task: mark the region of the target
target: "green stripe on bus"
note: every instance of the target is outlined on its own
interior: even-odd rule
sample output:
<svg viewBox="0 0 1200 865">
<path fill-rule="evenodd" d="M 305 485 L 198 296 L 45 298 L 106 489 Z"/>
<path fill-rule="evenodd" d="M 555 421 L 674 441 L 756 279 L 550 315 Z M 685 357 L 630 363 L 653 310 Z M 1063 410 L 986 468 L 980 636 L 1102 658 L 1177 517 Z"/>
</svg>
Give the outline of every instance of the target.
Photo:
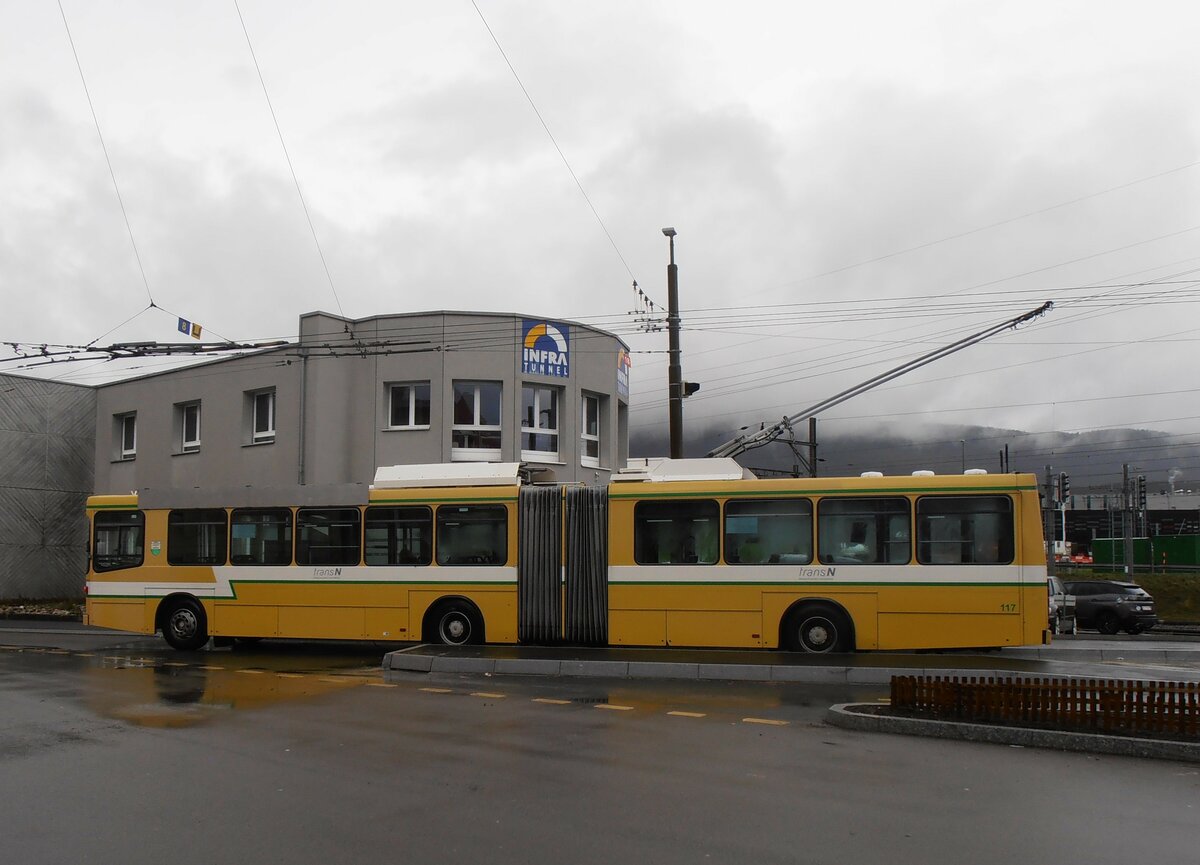
<svg viewBox="0 0 1200 865">
<path fill-rule="evenodd" d="M 792 497 L 809 497 L 817 495 L 841 495 L 852 496 L 893 494 L 897 495 L 943 493 L 998 493 L 1028 491 L 1035 491 L 1037 486 L 1005 486 L 1001 487 L 955 487 L 891 488 L 787 490 L 759 489 L 749 491 L 731 490 L 706 490 L 682 491 L 617 493 L 610 490 L 609 499 L 693 498 L 700 496 L 719 498 L 737 498 L 742 497 L 764 499 Z"/>
<path fill-rule="evenodd" d="M 421 498 L 373 499 L 368 502 L 367 507 L 385 504 L 412 504 L 417 503 L 424 504 L 428 503 L 437 504 L 470 504 L 484 502 L 516 503 L 518 499 L 512 496 L 489 497 L 485 496 L 468 496 L 448 498 Z"/>
</svg>

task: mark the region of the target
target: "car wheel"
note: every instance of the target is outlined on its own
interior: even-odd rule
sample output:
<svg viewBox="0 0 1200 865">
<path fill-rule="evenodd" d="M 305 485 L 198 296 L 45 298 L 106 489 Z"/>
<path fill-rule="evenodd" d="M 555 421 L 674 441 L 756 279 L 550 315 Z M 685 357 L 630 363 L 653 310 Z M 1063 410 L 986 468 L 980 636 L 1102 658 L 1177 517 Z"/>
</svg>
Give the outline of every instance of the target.
<svg viewBox="0 0 1200 865">
<path fill-rule="evenodd" d="M 169 645 L 178 650 L 189 651 L 196 650 L 204 646 L 208 640 L 206 617 L 203 607 L 194 598 L 180 598 L 168 603 L 162 614 L 162 630 L 164 638 Z"/>
<path fill-rule="evenodd" d="M 1125 628 L 1126 633 L 1132 635 L 1136 635 L 1140 634 L 1144 631 L 1144 627 L 1139 624 L 1134 624 L 1129 626 Z"/>
<path fill-rule="evenodd" d="M 1107 635 L 1114 635 L 1118 633 L 1120 629 L 1120 624 L 1118 618 L 1115 613 L 1106 610 L 1099 613 L 1096 620 L 1097 630 L 1101 633 Z"/>
</svg>

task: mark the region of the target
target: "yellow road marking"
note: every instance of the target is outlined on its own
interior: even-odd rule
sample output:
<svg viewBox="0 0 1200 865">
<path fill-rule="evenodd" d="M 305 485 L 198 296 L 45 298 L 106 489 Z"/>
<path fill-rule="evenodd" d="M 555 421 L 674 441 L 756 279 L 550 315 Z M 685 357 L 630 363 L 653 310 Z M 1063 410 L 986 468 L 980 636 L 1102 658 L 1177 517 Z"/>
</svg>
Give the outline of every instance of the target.
<svg viewBox="0 0 1200 865">
<path fill-rule="evenodd" d="M 94 653 L 82 652 L 73 653 L 78 657 L 95 657 Z"/>
<path fill-rule="evenodd" d="M 190 666 L 188 663 L 175 661 L 173 662 L 163 662 L 162 666 L 173 667 L 186 667 Z"/>
<path fill-rule="evenodd" d="M 239 669 L 235 671 L 243 674 L 262 675 L 265 671 L 255 669 Z"/>
<path fill-rule="evenodd" d="M 666 714 L 673 716 L 676 716 L 694 718 L 700 718 L 707 717 L 705 713 L 690 712 L 684 711 L 670 711 Z"/>
<path fill-rule="evenodd" d="M 369 686 L 387 688 L 395 688 L 399 685 L 390 683 L 382 682 L 366 682 L 366 685 Z"/>
<path fill-rule="evenodd" d="M 507 694 L 488 692 L 472 692 L 471 696 L 483 698 L 488 698 L 499 699 L 506 698 Z"/>
<path fill-rule="evenodd" d="M 334 683 L 340 683 L 353 680 L 352 677 L 342 676 L 330 676 L 326 677 L 319 677 L 319 681 Z"/>
<path fill-rule="evenodd" d="M 791 722 L 780 720 L 748 717 L 741 720 L 744 723 L 777 726 L 786 726 Z"/>
<path fill-rule="evenodd" d="M 221 671 L 225 669 L 225 667 L 216 665 L 200 665 L 198 669 L 209 671 Z"/>
<path fill-rule="evenodd" d="M 533 698 L 532 701 L 539 703 L 555 705 L 569 705 L 571 701 L 566 700 L 547 698 Z"/>
<path fill-rule="evenodd" d="M 294 673 L 286 672 L 277 672 L 275 675 L 280 678 L 301 678 L 305 677 L 305 674 Z"/>
<path fill-rule="evenodd" d="M 594 708 L 599 709 L 622 711 L 631 711 L 635 707 L 616 704 L 605 704 L 601 703 L 594 705 Z"/>
<path fill-rule="evenodd" d="M 444 694 L 448 693 L 452 693 L 452 689 L 427 687 L 424 687 L 419 689 L 424 692 Z"/>
<path fill-rule="evenodd" d="M 69 650 L 61 649 L 50 649 L 48 653 L 57 654 L 69 654 Z"/>
</svg>

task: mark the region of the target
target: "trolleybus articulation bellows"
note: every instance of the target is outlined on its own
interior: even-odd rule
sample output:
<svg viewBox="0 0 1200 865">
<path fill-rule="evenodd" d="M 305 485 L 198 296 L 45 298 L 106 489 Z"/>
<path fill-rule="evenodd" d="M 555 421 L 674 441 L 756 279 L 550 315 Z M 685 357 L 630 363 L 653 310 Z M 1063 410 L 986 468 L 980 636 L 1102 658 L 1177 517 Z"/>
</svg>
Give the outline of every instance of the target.
<svg viewBox="0 0 1200 865">
<path fill-rule="evenodd" d="M 1047 584 L 1038 490 L 1033 474 L 883 475 L 874 472 L 856 478 L 755 479 L 731 459 L 635 460 L 604 487 L 523 484 L 516 463 L 382 467 L 367 487 L 160 491 L 87 499 L 91 534 L 86 617 L 91 625 L 162 635 L 175 649 L 199 649 L 212 638 L 291 638 L 430 642 L 777 648 L 815 652 L 1011 646 L 1046 642 Z"/>
</svg>

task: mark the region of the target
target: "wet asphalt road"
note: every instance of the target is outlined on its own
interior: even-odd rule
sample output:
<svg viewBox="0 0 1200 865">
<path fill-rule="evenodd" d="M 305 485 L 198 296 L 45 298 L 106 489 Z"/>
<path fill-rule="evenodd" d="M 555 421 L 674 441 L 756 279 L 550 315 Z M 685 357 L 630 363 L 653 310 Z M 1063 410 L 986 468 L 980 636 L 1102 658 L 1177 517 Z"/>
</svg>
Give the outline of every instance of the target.
<svg viewBox="0 0 1200 865">
<path fill-rule="evenodd" d="M 884 697 L 877 687 L 462 677 L 381 677 L 379 647 L 365 645 L 265 644 L 254 649 L 187 654 L 169 652 L 159 641 L 84 634 L 79 627 L 0 627 L 0 827 L 5 861 L 20 863 L 404 862 L 587 863 L 637 862 L 940 863 L 1195 861 L 1200 811 L 1200 766 L 850 732 L 823 726 L 819 719 L 829 703 Z"/>
</svg>

